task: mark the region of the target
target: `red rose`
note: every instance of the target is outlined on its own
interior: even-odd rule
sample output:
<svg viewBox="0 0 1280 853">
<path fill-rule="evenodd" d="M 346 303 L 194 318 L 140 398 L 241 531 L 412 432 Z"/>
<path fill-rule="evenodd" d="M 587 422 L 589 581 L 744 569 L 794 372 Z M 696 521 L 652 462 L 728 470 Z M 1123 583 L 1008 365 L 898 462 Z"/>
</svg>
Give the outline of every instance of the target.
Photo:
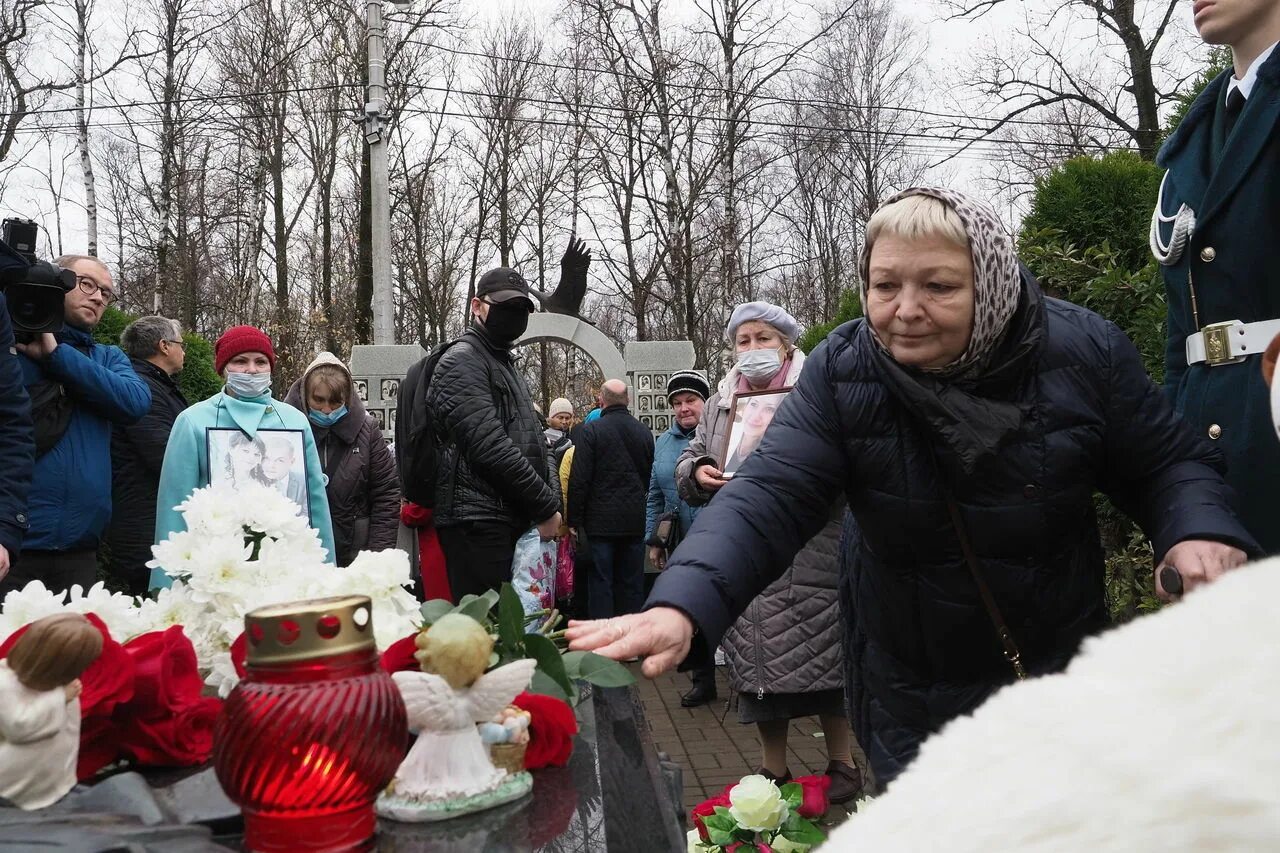
<svg viewBox="0 0 1280 853">
<path fill-rule="evenodd" d="M 101 654 L 81 675 L 82 691 L 80 698 L 82 720 L 94 716 L 109 716 L 117 705 L 129 701 L 133 695 L 135 678 L 133 661 L 118 642 L 112 639 L 106 625 L 92 612 L 85 616 L 102 634 L 103 646 Z M 8 637 L 0 647 L 0 658 L 6 657 L 8 652 L 29 626 L 23 626 Z"/>
<path fill-rule="evenodd" d="M 247 652 L 247 639 L 243 630 L 232 643 L 229 650 L 232 663 L 236 673 L 242 679 L 245 677 L 247 672 L 245 664 Z"/>
<path fill-rule="evenodd" d="M 165 717 L 193 703 L 202 696 L 203 682 L 199 674 L 197 660 L 193 646 L 180 625 L 174 625 L 162 632 L 151 632 L 135 638 L 125 645 L 124 649 L 134 661 L 136 672 L 134 696 L 128 707 L 130 717 L 139 716 L 151 718 Z"/>
<path fill-rule="evenodd" d="M 813 775 L 795 778 L 794 783 L 801 785 L 803 792 L 803 799 L 796 811 L 801 817 L 812 819 L 820 817 L 828 810 L 828 792 L 831 782 L 831 777 L 825 775 Z"/>
<path fill-rule="evenodd" d="M 111 718 L 103 716 L 93 716 L 82 721 L 77 767 L 77 781 L 85 781 L 96 775 L 98 771 L 120 758 L 119 732 Z"/>
<path fill-rule="evenodd" d="M 214 724 L 222 705 L 221 700 L 214 698 L 198 698 L 186 706 L 153 718 L 131 714 L 127 707 L 115 718 L 120 730 L 120 745 L 122 750 L 140 765 L 153 767 L 198 765 L 208 760 L 212 752 Z"/>
<path fill-rule="evenodd" d="M 422 667 L 413 655 L 417 650 L 415 633 L 393 643 L 381 654 L 380 661 L 381 668 L 388 673 L 393 673 L 403 671 L 417 671 Z"/>
<path fill-rule="evenodd" d="M 572 708 L 566 703 L 553 697 L 525 692 L 516 697 L 512 704 L 529 712 L 531 716 L 529 730 L 530 740 L 525 755 L 525 768 L 531 770 L 551 766 L 562 766 L 567 763 L 572 751 L 574 734 L 579 730 Z"/>
<path fill-rule="evenodd" d="M 709 834 L 704 824 L 704 818 L 714 816 L 716 807 L 723 807 L 728 808 L 731 804 L 728 793 L 732 786 L 728 786 L 722 793 L 699 804 L 691 810 L 691 819 L 703 841 L 709 841 Z"/>
</svg>

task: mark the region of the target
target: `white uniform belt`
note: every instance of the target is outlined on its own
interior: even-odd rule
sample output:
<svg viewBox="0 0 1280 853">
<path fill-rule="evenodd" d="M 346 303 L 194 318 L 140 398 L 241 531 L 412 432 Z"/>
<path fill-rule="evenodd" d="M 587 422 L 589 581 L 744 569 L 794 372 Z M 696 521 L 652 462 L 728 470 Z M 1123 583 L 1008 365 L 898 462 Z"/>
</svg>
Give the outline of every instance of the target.
<svg viewBox="0 0 1280 853">
<path fill-rule="evenodd" d="M 1187 364 L 1207 363 L 1210 367 L 1238 363 L 1253 355 L 1260 355 L 1280 332 L 1280 319 L 1246 323 L 1236 320 L 1212 324 L 1186 338 L 1185 347 Z"/>
</svg>

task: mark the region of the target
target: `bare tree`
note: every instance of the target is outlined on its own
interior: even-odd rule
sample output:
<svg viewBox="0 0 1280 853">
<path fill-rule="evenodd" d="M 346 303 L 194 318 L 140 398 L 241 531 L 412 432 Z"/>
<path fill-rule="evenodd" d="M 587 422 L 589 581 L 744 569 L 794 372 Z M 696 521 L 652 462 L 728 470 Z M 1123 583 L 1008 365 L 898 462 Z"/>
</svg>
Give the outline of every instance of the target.
<svg viewBox="0 0 1280 853">
<path fill-rule="evenodd" d="M 975 91 L 999 104 L 1001 115 L 993 121 L 956 129 L 989 136 L 1020 120 L 1045 120 L 1043 109 L 1068 102 L 1086 106 L 1099 130 L 1118 129 L 1146 160 L 1154 160 L 1161 135 L 1160 116 L 1162 108 L 1173 100 L 1186 77 L 1172 68 L 1189 43 L 1179 39 L 1174 15 L 1186 5 L 1179 0 L 1065 0 L 1047 4 L 1041 11 L 1026 10 L 1024 21 L 1017 29 L 1019 45 L 1003 44 L 985 52 L 968 75 Z M 943 0 L 955 17 L 977 19 L 1008 0 Z"/>
</svg>

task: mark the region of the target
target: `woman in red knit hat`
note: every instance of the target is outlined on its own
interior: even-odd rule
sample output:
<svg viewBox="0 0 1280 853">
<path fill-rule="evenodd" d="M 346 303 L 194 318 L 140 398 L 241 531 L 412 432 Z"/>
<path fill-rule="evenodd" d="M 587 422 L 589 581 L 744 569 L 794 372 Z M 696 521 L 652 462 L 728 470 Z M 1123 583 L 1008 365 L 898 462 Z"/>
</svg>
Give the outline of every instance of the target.
<svg viewBox="0 0 1280 853">
<path fill-rule="evenodd" d="M 183 518 L 176 508 L 196 489 L 215 483 L 237 484 L 248 478 L 277 489 L 297 504 L 299 510 L 318 531 L 331 563 L 335 556 L 331 520 L 323 473 L 307 416 L 296 409 L 273 398 L 271 391 L 272 372 L 277 358 L 270 338 L 254 326 L 235 326 L 223 333 L 214 346 L 215 368 L 226 384 L 220 393 L 185 410 L 175 421 L 167 446 L 159 484 L 156 530 L 157 543 L 186 528 Z M 151 588 L 168 587 L 172 580 L 157 569 L 152 571 Z"/>
</svg>

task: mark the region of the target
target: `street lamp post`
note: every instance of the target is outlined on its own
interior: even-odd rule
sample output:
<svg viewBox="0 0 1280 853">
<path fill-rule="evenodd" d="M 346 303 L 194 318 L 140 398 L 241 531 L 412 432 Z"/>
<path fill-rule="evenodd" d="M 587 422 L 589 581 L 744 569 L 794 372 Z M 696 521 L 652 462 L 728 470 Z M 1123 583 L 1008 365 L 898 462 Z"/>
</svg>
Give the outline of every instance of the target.
<svg viewBox="0 0 1280 853">
<path fill-rule="evenodd" d="M 384 113 L 386 104 L 385 63 L 385 30 L 382 16 L 383 0 L 367 0 L 366 6 L 368 87 L 365 108 L 365 137 L 370 149 L 371 229 L 372 298 L 374 344 L 395 344 L 390 254 L 390 222 L 389 171 L 387 145 L 387 127 Z M 411 4 L 406 0 L 389 0 L 396 8 L 406 8 Z"/>
</svg>

